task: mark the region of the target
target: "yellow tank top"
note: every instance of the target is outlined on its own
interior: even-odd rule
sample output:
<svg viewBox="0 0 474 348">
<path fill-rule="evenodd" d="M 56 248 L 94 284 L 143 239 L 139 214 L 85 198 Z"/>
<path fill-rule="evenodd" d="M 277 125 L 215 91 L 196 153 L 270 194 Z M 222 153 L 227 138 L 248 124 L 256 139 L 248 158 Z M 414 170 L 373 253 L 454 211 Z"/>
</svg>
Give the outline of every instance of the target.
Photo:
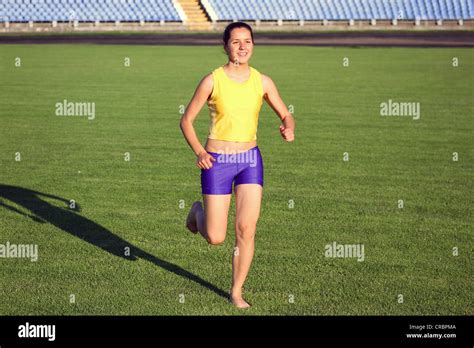
<svg viewBox="0 0 474 348">
<path fill-rule="evenodd" d="M 249 79 L 245 83 L 240 83 L 228 78 L 222 66 L 212 71 L 213 81 L 213 90 L 208 101 L 208 105 L 210 112 L 210 122 L 208 138 L 212 139 L 229 141 L 244 142 L 249 142 L 255 140 L 257 131 L 259 114 L 262 105 L 263 97 L 263 90 L 261 76 L 257 70 L 251 67 Z"/>
</svg>

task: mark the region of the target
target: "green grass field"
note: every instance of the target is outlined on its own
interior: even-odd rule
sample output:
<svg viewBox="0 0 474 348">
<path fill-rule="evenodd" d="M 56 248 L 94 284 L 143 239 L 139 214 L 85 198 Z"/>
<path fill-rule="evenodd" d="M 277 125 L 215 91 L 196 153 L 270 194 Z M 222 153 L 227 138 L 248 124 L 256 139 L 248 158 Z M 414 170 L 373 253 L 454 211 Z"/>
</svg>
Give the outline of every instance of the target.
<svg viewBox="0 0 474 348">
<path fill-rule="evenodd" d="M 257 227 L 256 256 L 244 291 L 253 308 L 236 311 L 221 294 L 230 288 L 234 211 L 233 202 L 225 245 L 209 246 L 203 239 L 186 231 L 183 224 L 191 203 L 200 197 L 200 172 L 179 128 L 180 106 L 187 104 L 200 78 L 226 61 L 219 47 L 59 45 L 1 45 L 0 50 L 0 244 L 38 244 L 39 259 L 0 258 L 0 315 L 77 315 L 81 314 L 206 315 L 235 314 L 272 315 L 474 315 L 473 257 L 474 239 L 472 235 L 474 51 L 469 49 L 256 47 L 251 65 L 273 78 L 286 104 L 293 106 L 297 125 L 295 143 L 285 144 L 278 134 L 278 118 L 266 104 L 261 112 L 258 139 L 265 165 L 265 186 L 261 217 Z M 380 103 L 390 100 L 421 103 L 421 118 L 380 116 Z M 55 104 L 63 101 L 96 103 L 96 118 L 55 116 Z M 365 260 L 325 257 L 325 245 L 333 243 L 365 245 Z M 205 140 L 209 112 L 204 108 L 195 124 L 201 140 Z M 128 246 L 136 260 L 118 255 Z M 68 208 L 71 198 L 81 207 L 80 211 Z M 452 67 L 453 56 L 459 59 L 459 67 Z M 131 67 L 124 67 L 125 56 L 130 58 Z M 349 58 L 349 67 L 343 67 L 343 57 Z M 21 58 L 21 67 L 15 67 L 15 58 Z M 123 159 L 126 152 L 130 153 L 130 162 Z M 346 151 L 350 161 L 342 160 Z"/>
</svg>

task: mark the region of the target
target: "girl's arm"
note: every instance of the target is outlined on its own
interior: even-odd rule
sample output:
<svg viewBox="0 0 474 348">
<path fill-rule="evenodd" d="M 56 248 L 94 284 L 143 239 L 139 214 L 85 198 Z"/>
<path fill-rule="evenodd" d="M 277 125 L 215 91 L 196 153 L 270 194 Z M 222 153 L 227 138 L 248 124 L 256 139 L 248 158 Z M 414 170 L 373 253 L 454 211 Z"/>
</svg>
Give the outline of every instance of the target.
<svg viewBox="0 0 474 348">
<path fill-rule="evenodd" d="M 293 117 L 287 108 L 280 96 L 277 88 L 271 78 L 267 76 L 262 74 L 262 79 L 264 94 L 264 98 L 274 111 L 275 111 L 282 121 L 283 125 L 280 125 L 280 132 L 282 136 L 285 141 L 290 142 L 294 140 L 294 136 L 295 122 Z"/>
<path fill-rule="evenodd" d="M 213 89 L 213 81 L 212 74 L 209 74 L 203 78 L 196 89 L 194 94 L 183 115 L 180 122 L 180 127 L 187 142 L 194 152 L 198 157 L 197 166 L 203 169 L 209 169 L 212 165 L 211 160 L 215 158 L 208 154 L 200 142 L 193 127 L 193 123 L 202 108 L 206 102 Z"/>
</svg>

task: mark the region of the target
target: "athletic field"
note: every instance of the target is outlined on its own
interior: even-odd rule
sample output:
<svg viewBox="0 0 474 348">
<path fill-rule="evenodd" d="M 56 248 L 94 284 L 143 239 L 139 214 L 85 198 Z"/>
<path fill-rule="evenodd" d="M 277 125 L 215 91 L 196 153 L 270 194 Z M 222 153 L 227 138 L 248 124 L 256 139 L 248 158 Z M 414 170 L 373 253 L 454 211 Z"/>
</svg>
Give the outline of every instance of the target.
<svg viewBox="0 0 474 348">
<path fill-rule="evenodd" d="M 179 128 L 180 117 L 201 77 L 227 60 L 219 46 L 77 45 L 1 45 L 0 52 L 0 251 L 0 315 L 130 315 L 214 315 L 229 314 L 276 315 L 474 315 L 473 257 L 474 239 L 472 234 L 474 50 L 458 48 L 339 48 L 256 46 L 251 65 L 273 78 L 286 104 L 292 109 L 297 123 L 295 143 L 285 144 L 278 133 L 278 118 L 266 104 L 260 115 L 258 142 L 265 163 L 265 185 L 261 217 L 257 226 L 256 255 L 243 293 L 253 306 L 245 311 L 234 309 L 224 297 L 230 286 L 234 231 L 234 203 L 231 207 L 227 240 L 223 246 L 211 246 L 185 229 L 185 218 L 192 202 L 200 198 L 200 172 Z M 16 245 L 37 245 L 38 259 L 12 256 Z M 209 115 L 205 106 L 195 124 L 201 141 L 205 139 Z M 327 246 L 343 247 L 343 253 L 327 257 Z M 82 106 L 90 106 L 90 114 L 77 116 Z M 74 105 L 73 116 L 68 115 L 68 105 Z"/>
</svg>

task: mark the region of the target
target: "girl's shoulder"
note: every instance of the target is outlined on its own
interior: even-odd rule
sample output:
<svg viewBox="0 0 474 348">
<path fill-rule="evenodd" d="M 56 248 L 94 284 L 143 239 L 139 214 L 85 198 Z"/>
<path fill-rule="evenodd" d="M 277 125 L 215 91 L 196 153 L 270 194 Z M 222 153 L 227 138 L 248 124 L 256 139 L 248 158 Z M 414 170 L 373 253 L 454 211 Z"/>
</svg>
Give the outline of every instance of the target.
<svg viewBox="0 0 474 348">
<path fill-rule="evenodd" d="M 259 74 L 263 82 L 263 80 L 268 80 L 270 79 L 271 80 L 269 76 L 263 73 L 259 70 L 251 66 L 250 65 L 250 69 Z"/>
<path fill-rule="evenodd" d="M 214 77 L 213 79 L 214 71 L 207 73 L 203 78 L 202 77 L 201 83 L 205 84 L 209 84 L 212 85 L 213 83 Z"/>
<path fill-rule="evenodd" d="M 265 93 L 267 92 L 269 87 L 273 85 L 274 85 L 273 80 L 270 78 L 271 77 L 265 74 L 261 73 L 260 74 L 262 82 L 263 89 Z"/>
<path fill-rule="evenodd" d="M 210 95 L 214 87 L 214 83 L 212 73 L 209 73 L 203 77 L 199 83 L 198 87 L 196 89 L 196 93 L 204 93 L 208 95 Z"/>
</svg>

